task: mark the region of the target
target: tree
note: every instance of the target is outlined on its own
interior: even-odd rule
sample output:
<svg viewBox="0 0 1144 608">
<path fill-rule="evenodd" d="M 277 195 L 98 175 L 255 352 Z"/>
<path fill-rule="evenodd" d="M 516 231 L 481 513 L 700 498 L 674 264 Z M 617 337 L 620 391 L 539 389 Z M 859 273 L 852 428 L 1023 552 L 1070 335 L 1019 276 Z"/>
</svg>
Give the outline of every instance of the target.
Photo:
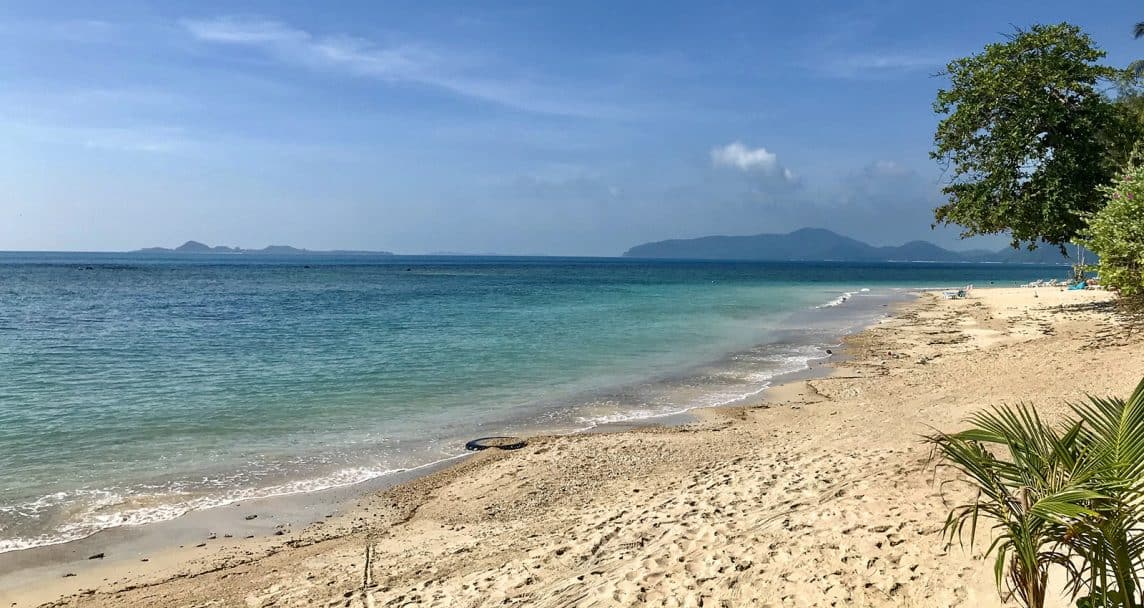
<svg viewBox="0 0 1144 608">
<path fill-rule="evenodd" d="M 1098 268 L 1102 285 L 1118 292 L 1124 297 L 1137 300 L 1144 299 L 1144 162 L 1138 159 L 1129 164 L 1111 185 L 1102 189 L 1102 193 L 1107 196 L 1107 205 L 1090 218 L 1083 243 L 1099 256 Z"/>
<path fill-rule="evenodd" d="M 981 53 L 951 61 L 947 67 L 950 88 L 939 90 L 933 108 L 942 118 L 935 134 L 931 157 L 942 163 L 950 175 L 943 191 L 950 201 L 935 210 L 936 223 L 962 225 L 962 237 L 1009 232 L 1014 247 L 1025 245 L 1032 249 L 1042 242 L 1064 248 L 1084 226 L 1084 216 L 1098 210 L 1104 202 L 1096 187 L 1108 182 L 1116 168 L 1105 141 L 1118 120 L 1112 103 L 1097 86 L 1118 76 L 1117 70 L 1097 64 L 1105 55 L 1078 27 L 1064 23 L 1019 30 L 1004 42 L 987 45 Z"/>
</svg>

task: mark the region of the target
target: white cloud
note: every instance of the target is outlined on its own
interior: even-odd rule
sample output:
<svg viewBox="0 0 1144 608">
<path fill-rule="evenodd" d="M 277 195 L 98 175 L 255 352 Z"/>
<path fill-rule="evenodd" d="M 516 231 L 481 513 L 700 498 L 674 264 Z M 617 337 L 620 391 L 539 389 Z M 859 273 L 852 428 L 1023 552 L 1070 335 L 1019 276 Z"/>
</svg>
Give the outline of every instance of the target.
<svg viewBox="0 0 1144 608">
<path fill-rule="evenodd" d="M 777 155 L 763 147 L 751 148 L 738 141 L 726 145 L 713 148 L 710 152 L 711 161 L 714 166 L 736 169 L 744 173 L 766 176 L 771 181 L 777 181 L 785 187 L 798 184 L 800 180 L 794 172 L 780 163 Z"/>
<path fill-rule="evenodd" d="M 407 44 L 383 46 L 362 38 L 342 35 L 320 36 L 277 21 L 251 18 L 225 17 L 208 20 L 183 20 L 182 25 L 191 36 L 202 42 L 256 48 L 285 63 L 340 72 L 391 82 L 404 82 L 442 89 L 457 95 L 534 113 L 588 117 L 613 117 L 630 114 L 619 107 L 585 98 L 569 97 L 567 87 L 543 85 L 522 78 L 499 78 L 487 76 L 495 70 L 491 65 L 477 65 L 472 54 L 451 52 L 423 45 Z"/>
<path fill-rule="evenodd" d="M 736 168 L 743 171 L 751 171 L 755 170 L 772 171 L 777 168 L 777 155 L 763 148 L 750 149 L 740 142 L 734 142 L 725 146 L 713 148 L 710 153 L 712 162 L 715 166 L 723 166 Z"/>
</svg>

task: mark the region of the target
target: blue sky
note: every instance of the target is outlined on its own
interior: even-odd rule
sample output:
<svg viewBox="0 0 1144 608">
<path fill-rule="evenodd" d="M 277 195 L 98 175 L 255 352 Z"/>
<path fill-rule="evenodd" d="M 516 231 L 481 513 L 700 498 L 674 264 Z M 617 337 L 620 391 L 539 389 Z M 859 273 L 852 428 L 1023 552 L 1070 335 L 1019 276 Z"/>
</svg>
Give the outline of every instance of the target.
<svg viewBox="0 0 1144 608">
<path fill-rule="evenodd" d="M 0 250 L 123 250 L 195 239 L 213 244 L 434 251 L 615 255 L 642 241 L 716 234 L 752 234 L 819 225 L 882 245 L 922 238 L 957 247 L 1004 245 L 1005 239 L 958 243 L 955 230 L 930 230 L 931 208 L 939 202 L 940 172 L 927 156 L 935 123 L 930 104 L 943 79 L 935 75 L 948 59 L 972 53 L 1016 27 L 1067 20 L 1083 27 L 1119 66 L 1144 55 L 1144 42 L 1131 39 L 1132 24 L 1144 18 L 1144 6 L 1128 1 L 957 2 L 519 2 L 109 2 L 5 2 L 0 15 Z"/>
</svg>

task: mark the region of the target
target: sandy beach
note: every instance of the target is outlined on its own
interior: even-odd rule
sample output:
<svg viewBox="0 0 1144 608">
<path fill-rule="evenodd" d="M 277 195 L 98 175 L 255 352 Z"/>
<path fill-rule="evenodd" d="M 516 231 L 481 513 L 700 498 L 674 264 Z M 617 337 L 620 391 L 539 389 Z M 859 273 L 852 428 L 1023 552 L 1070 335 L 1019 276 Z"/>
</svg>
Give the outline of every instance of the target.
<svg viewBox="0 0 1144 608">
<path fill-rule="evenodd" d="M 509 452 L 488 449 L 458 464 L 364 498 L 358 505 L 330 517 L 320 509 L 302 511 L 310 521 L 244 538 L 246 530 L 225 528 L 193 545 L 139 548 L 99 559 L 64 549 L 0 577 L 0 606 L 14 606 L 379 606 L 1001 606 L 983 548 L 947 547 L 940 534 L 949 501 L 968 495 L 965 487 L 935 482 L 952 477 L 927 467 L 928 450 L 918 438 L 932 429 L 956 430 L 966 415 L 988 404 L 1027 401 L 1052 417 L 1086 394 L 1125 396 L 1144 374 L 1144 335 L 1118 317 L 1107 292 L 1048 289 L 977 289 L 965 300 L 946 300 L 927 292 L 873 327 L 848 338 L 828 377 L 789 382 L 747 405 L 697 412 L 698 421 L 683 426 L 638 428 L 621 432 L 533 438 L 525 449 Z"/>
</svg>

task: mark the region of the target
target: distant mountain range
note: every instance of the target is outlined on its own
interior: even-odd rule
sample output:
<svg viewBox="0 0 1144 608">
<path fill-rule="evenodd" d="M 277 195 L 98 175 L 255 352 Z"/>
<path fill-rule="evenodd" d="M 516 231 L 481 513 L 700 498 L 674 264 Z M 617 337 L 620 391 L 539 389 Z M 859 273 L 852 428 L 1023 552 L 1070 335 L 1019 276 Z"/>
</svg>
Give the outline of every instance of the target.
<svg viewBox="0 0 1144 608">
<path fill-rule="evenodd" d="M 712 236 L 689 239 L 668 240 L 638 245 L 623 253 L 624 257 L 643 258 L 796 261 L 861 261 L 865 262 L 894 261 L 1060 264 L 1065 265 L 1073 263 L 1070 259 L 1061 255 L 1056 247 L 1044 246 L 1032 251 L 1008 248 L 998 251 L 977 250 L 971 251 L 951 251 L 926 241 L 912 241 L 903 245 L 877 247 L 821 228 L 804 228 L 787 234 L 762 234 L 751 236 Z M 1086 261 L 1095 261 L 1096 256 L 1086 251 Z"/>
<path fill-rule="evenodd" d="M 330 250 L 308 250 L 285 245 L 273 245 L 260 249 L 246 249 L 237 247 L 217 246 L 210 246 L 203 243 L 191 240 L 173 249 L 160 247 L 151 247 L 138 250 L 132 253 L 172 253 L 195 254 L 228 254 L 271 255 L 299 255 L 303 254 L 314 255 L 394 255 L 393 253 L 384 251 Z"/>
</svg>

